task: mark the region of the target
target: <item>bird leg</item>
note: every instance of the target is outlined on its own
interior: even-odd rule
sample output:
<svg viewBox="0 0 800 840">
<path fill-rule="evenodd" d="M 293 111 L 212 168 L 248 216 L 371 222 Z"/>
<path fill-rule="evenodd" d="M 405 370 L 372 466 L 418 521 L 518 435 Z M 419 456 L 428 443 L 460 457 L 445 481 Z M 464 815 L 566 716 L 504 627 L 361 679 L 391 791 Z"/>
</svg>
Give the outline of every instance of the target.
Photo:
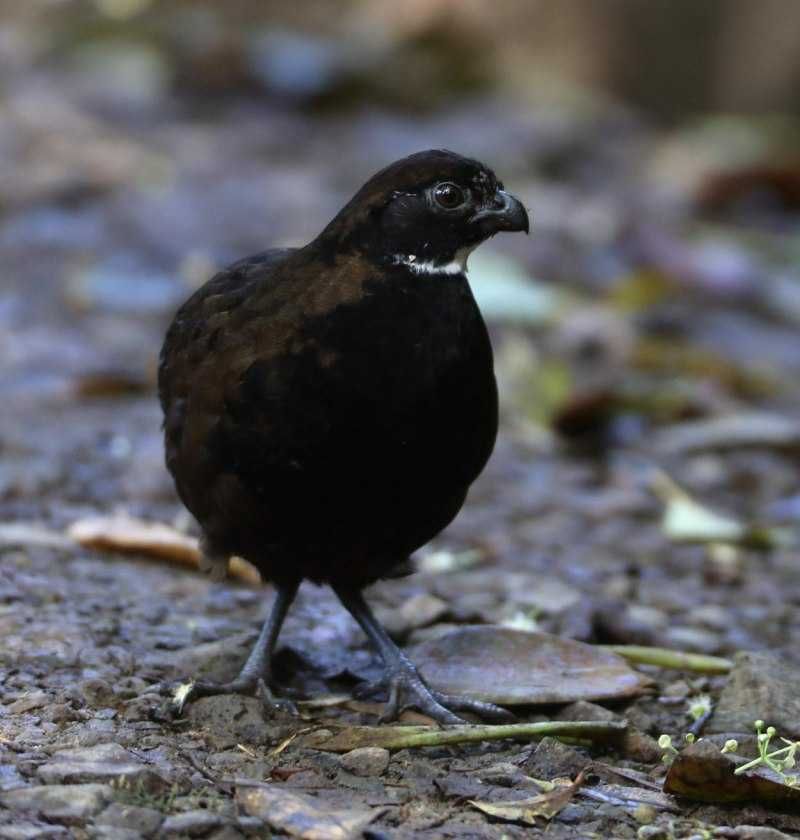
<svg viewBox="0 0 800 840">
<path fill-rule="evenodd" d="M 295 711 L 290 701 L 278 700 L 272 696 L 269 687 L 272 653 L 285 618 L 298 590 L 299 582 L 276 585 L 276 597 L 271 610 L 245 663 L 236 678 L 226 683 L 218 683 L 200 680 L 190 682 L 180 687 L 174 694 L 172 705 L 178 715 L 187 701 L 199 697 L 233 693 L 254 694 L 260 697 L 265 706 L 272 709 Z"/>
<path fill-rule="evenodd" d="M 388 702 L 380 723 L 396 719 L 407 707 L 415 708 L 442 724 L 462 724 L 466 722 L 456 715 L 453 710 L 471 712 L 491 720 L 506 721 L 514 718 L 509 712 L 493 704 L 469 698 L 451 695 L 436 691 L 430 688 L 412 663 L 391 639 L 383 626 L 378 622 L 359 589 L 333 585 L 334 591 L 342 603 L 359 624 L 382 658 L 385 668 L 383 681 L 389 692 Z"/>
</svg>

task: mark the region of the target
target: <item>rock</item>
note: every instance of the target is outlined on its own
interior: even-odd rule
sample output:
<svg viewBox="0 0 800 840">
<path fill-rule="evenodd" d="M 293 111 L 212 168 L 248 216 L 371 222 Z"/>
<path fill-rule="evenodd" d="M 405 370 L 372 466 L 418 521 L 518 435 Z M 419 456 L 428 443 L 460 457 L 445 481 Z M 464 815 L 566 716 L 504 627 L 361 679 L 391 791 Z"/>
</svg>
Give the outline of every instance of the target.
<svg viewBox="0 0 800 840">
<path fill-rule="evenodd" d="M 769 726 L 775 726 L 779 736 L 795 740 L 800 738 L 800 669 L 769 653 L 757 652 L 745 652 L 735 655 L 733 668 L 712 716 L 706 726 L 707 733 L 754 733 L 754 721 L 761 718 Z"/>
<path fill-rule="evenodd" d="M 257 634 L 255 632 L 247 631 L 212 642 L 190 646 L 176 651 L 170 651 L 154 660 L 170 666 L 174 671 L 175 675 L 181 677 L 190 674 L 197 679 L 223 682 L 231 680 L 238 674 L 251 649 Z"/>
<path fill-rule="evenodd" d="M 208 836 L 208 840 L 242 840 L 246 835 L 240 830 L 231 825 L 227 825 L 209 835 Z M 261 825 L 260 820 L 258 825 Z"/>
<path fill-rule="evenodd" d="M 551 737 L 545 737 L 540 742 L 531 756 L 526 762 L 524 767 L 527 774 L 536 778 L 548 780 L 559 777 L 568 777 L 573 779 L 591 762 L 591 758 L 585 754 Z"/>
<path fill-rule="evenodd" d="M 621 740 L 620 751 L 627 757 L 643 763 L 658 763 L 661 759 L 662 752 L 655 739 L 629 725 Z M 573 721 L 587 720 L 592 721 L 622 720 L 621 716 L 599 705 L 585 701 L 578 701 L 563 708 L 556 717 L 560 720 Z"/>
<path fill-rule="evenodd" d="M 665 647 L 708 654 L 714 654 L 720 650 L 721 643 L 719 635 L 713 631 L 695 627 L 681 626 L 673 626 L 665 630 L 662 643 Z"/>
<path fill-rule="evenodd" d="M 657 764 L 661 759 L 663 752 L 653 737 L 633 728 L 629 728 L 623 737 L 620 751 L 628 758 L 644 764 Z"/>
<path fill-rule="evenodd" d="M 148 693 L 133 698 L 124 702 L 123 719 L 128 722 L 136 722 L 152 720 L 154 715 L 163 704 L 164 700 L 160 695 L 152 693 Z"/>
<path fill-rule="evenodd" d="M 11 764 L 0 764 L 0 792 L 14 789 L 15 788 L 25 786 L 26 782 L 20 773 L 17 767 Z"/>
<path fill-rule="evenodd" d="M 117 698 L 111 685 L 103 679 L 97 678 L 93 678 L 82 681 L 79 685 L 78 689 L 81 696 L 85 703 L 91 708 L 99 709 L 116 706 Z"/>
<path fill-rule="evenodd" d="M 47 720 L 54 723 L 66 723 L 78 719 L 76 713 L 68 703 L 55 703 L 48 706 L 43 716 Z"/>
<path fill-rule="evenodd" d="M 244 815 L 246 816 L 239 816 L 236 821 L 239 829 L 247 835 L 262 835 L 264 825 L 263 821 L 256 817 Z"/>
<path fill-rule="evenodd" d="M 111 826 L 95 826 L 91 836 L 96 840 L 141 840 L 142 836 L 140 833 L 132 829 L 122 828 Z"/>
<path fill-rule="evenodd" d="M 739 840 L 790 840 L 790 835 L 776 829 L 765 826 L 745 825 L 740 825 L 735 830 L 736 833 L 732 836 Z"/>
<path fill-rule="evenodd" d="M 41 708 L 47 705 L 51 698 L 45 691 L 34 691 L 20 698 L 9 705 L 5 709 L 8 714 L 21 714 Z"/>
<path fill-rule="evenodd" d="M 279 833 L 302 838 L 338 838 L 359 837 L 368 824 L 379 815 L 380 810 L 336 810 L 313 797 L 296 793 L 277 786 L 265 785 L 241 787 L 236 790 L 236 801 L 248 815 L 257 817 Z"/>
<path fill-rule="evenodd" d="M 597 704 L 584 700 L 580 700 L 570 704 L 561 709 L 555 719 L 566 721 L 605 721 L 619 719 L 619 716 L 610 710 Z"/>
<path fill-rule="evenodd" d="M 187 835 L 191 837 L 202 836 L 216 828 L 220 828 L 230 823 L 230 819 L 220 814 L 201 809 L 197 809 L 167 817 L 161 828 L 161 833 L 166 836 Z"/>
<path fill-rule="evenodd" d="M 637 832 L 637 840 L 670 840 L 672 835 L 668 828 L 664 826 L 648 825 L 644 825 L 639 828 Z"/>
<path fill-rule="evenodd" d="M 164 819 L 163 814 L 154 809 L 125 804 L 118 802 L 112 802 L 96 819 L 96 825 L 113 827 L 137 832 L 141 836 L 148 837 L 156 832 Z"/>
<path fill-rule="evenodd" d="M 16 822 L 12 825 L 0 825 L 0 840 L 42 840 L 46 838 L 66 839 L 72 836 L 67 829 L 61 826 L 49 825 L 44 823 L 27 821 L 28 822 Z"/>
<path fill-rule="evenodd" d="M 388 750 L 377 747 L 365 747 L 355 749 L 341 756 L 340 762 L 344 769 L 358 776 L 379 776 L 387 769 L 390 759 L 390 754 Z"/>
<path fill-rule="evenodd" d="M 186 708 L 186 716 L 194 728 L 203 732 L 217 750 L 233 747 L 238 743 L 245 743 L 257 746 L 266 744 L 273 738 L 273 733 L 265 720 L 261 701 L 257 698 L 238 695 L 223 695 L 196 699 Z"/>
<path fill-rule="evenodd" d="M 407 600 L 399 607 L 398 611 L 400 618 L 406 629 L 413 629 L 423 627 L 434 623 L 448 612 L 448 605 L 441 599 L 428 593 L 418 593 Z"/>
<path fill-rule="evenodd" d="M 44 785 L 19 788 L 0 795 L 0 803 L 8 809 L 17 811 L 34 812 L 49 820 L 56 820 L 68 823 L 78 822 L 87 819 L 101 810 L 111 798 L 112 792 L 110 786 L 98 784 L 77 784 L 73 785 Z"/>
<path fill-rule="evenodd" d="M 38 768 L 38 775 L 47 784 L 75 784 L 89 782 L 112 782 L 134 785 L 148 792 L 158 792 L 166 788 L 167 784 L 158 773 L 142 763 L 131 753 L 118 744 L 106 743 L 90 747 L 62 750 L 54 754 L 51 761 Z"/>
</svg>

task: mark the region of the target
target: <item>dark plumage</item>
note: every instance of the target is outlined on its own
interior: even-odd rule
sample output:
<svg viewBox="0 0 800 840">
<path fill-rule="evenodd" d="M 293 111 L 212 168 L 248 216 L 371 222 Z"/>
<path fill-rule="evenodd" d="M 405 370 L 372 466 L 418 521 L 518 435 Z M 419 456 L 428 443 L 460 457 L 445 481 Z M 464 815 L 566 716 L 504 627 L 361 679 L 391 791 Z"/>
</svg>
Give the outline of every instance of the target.
<svg viewBox="0 0 800 840">
<path fill-rule="evenodd" d="M 372 177 L 316 239 L 303 248 L 271 250 L 239 262 L 215 276 L 181 307 L 167 333 L 159 366 L 159 395 L 165 418 L 166 460 L 180 497 L 202 526 L 205 550 L 212 565 L 223 565 L 232 554 L 248 558 L 278 589 L 278 602 L 239 680 L 225 686 L 195 685 L 195 693 L 251 689 L 268 674 L 270 653 L 286 611 L 302 578 L 330 584 L 376 644 L 386 663 L 392 714 L 402 705 L 415 705 L 447 723 L 458 719 L 445 706 L 498 712 L 475 702 L 434 696 L 370 614 L 359 592 L 366 584 L 390 574 L 453 519 L 493 449 L 497 426 L 497 397 L 488 335 L 463 271 L 468 251 L 499 230 L 528 230 L 526 211 L 482 164 L 445 151 L 426 151 L 398 161 Z"/>
</svg>

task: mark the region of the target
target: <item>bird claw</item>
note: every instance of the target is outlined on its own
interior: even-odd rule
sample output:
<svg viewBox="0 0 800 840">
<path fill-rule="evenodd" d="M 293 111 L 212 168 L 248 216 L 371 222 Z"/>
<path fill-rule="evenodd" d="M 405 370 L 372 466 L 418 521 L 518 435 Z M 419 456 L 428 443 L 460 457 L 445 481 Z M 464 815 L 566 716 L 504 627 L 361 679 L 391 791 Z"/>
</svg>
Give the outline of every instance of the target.
<svg viewBox="0 0 800 840">
<path fill-rule="evenodd" d="M 278 714 L 298 715 L 297 709 L 292 701 L 274 696 L 263 678 L 238 678 L 226 683 L 218 683 L 194 680 L 162 687 L 164 693 L 170 694 L 169 710 L 173 717 L 180 717 L 187 703 L 197 698 L 229 694 L 240 694 L 257 697 L 261 702 L 266 712 L 271 716 Z"/>
<path fill-rule="evenodd" d="M 298 716 L 299 712 L 297 707 L 293 701 L 287 698 L 281 698 L 275 697 L 264 679 L 258 679 L 255 692 L 269 716 L 284 715 Z"/>
<path fill-rule="evenodd" d="M 413 708 L 432 718 L 441 724 L 450 725 L 463 724 L 467 722 L 453 711 L 468 711 L 491 720 L 507 722 L 514 719 L 510 713 L 498 706 L 470 698 L 455 696 L 436 691 L 429 687 L 413 665 L 404 665 L 387 673 L 386 682 L 389 688 L 389 698 L 384 712 L 379 719 L 380 723 L 390 722 L 397 719 L 405 709 Z"/>
<path fill-rule="evenodd" d="M 470 712 L 484 719 L 497 723 L 511 723 L 518 719 L 511 712 L 504 708 L 492 703 L 458 695 L 445 694 L 441 692 L 434 691 L 430 692 L 441 705 L 452 710 Z"/>
</svg>

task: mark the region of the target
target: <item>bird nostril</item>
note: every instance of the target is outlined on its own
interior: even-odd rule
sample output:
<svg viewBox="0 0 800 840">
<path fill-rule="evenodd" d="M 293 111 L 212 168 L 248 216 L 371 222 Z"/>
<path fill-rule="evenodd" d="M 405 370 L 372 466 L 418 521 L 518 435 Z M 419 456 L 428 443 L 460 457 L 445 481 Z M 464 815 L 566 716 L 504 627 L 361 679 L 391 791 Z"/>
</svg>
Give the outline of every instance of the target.
<svg viewBox="0 0 800 840">
<path fill-rule="evenodd" d="M 494 196 L 491 203 L 491 208 L 499 210 L 503 209 L 508 205 L 507 196 L 503 191 L 497 191 Z"/>
</svg>

